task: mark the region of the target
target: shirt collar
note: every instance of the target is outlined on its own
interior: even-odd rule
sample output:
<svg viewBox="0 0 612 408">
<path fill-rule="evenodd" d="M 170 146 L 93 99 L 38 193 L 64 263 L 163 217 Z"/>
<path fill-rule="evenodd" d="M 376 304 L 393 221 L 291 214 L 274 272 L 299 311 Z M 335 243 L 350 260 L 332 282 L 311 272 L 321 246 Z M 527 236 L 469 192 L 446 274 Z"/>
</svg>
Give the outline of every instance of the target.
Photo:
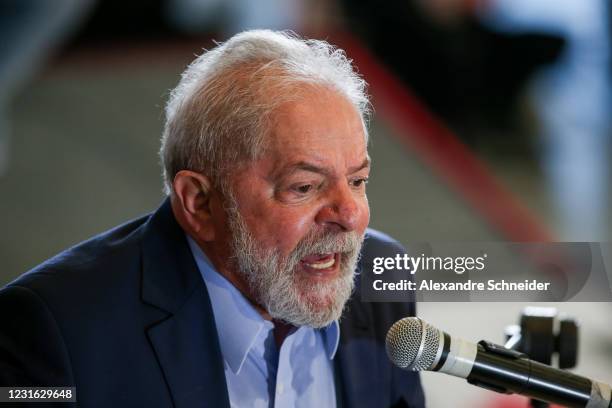
<svg viewBox="0 0 612 408">
<path fill-rule="evenodd" d="M 206 255 L 192 238 L 187 236 L 189 246 L 206 285 L 212 306 L 215 323 L 223 356 L 230 368 L 235 374 L 239 373 L 249 352 L 260 335 L 268 333 L 274 326 L 272 322 L 265 320 L 239 290 L 216 270 Z M 334 358 L 339 344 L 340 330 L 338 322 L 334 320 L 331 324 L 321 330 L 323 337 L 326 354 L 330 360 Z"/>
<path fill-rule="evenodd" d="M 327 356 L 331 360 L 333 359 L 337 351 L 339 343 L 340 335 L 340 327 L 337 319 L 329 325 L 322 329 L 321 329 L 323 334 Z"/>
</svg>

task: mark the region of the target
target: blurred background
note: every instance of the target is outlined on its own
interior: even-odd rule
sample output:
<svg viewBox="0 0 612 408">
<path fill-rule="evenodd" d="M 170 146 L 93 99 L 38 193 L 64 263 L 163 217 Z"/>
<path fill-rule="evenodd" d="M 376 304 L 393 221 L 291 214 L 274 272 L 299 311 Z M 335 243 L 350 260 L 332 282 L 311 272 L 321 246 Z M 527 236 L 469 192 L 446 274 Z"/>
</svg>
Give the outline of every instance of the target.
<svg viewBox="0 0 612 408">
<path fill-rule="evenodd" d="M 0 9 L 0 284 L 6 283 L 66 247 L 155 208 L 163 199 L 158 156 L 165 100 L 187 64 L 205 49 L 246 28 L 290 29 L 310 37 L 325 39 L 345 49 L 369 84 L 376 112 L 371 123 L 373 169 L 369 191 L 372 214 L 371 226 L 387 232 L 404 243 L 430 241 L 609 241 L 612 224 L 610 177 L 612 66 L 610 61 L 612 12 L 608 0 L 390 0 L 383 3 L 365 0 L 59 0 L 1 0 Z M 476 342 L 482 338 L 502 343 L 504 327 L 517 322 L 524 303 L 422 303 L 418 312 L 424 319 L 450 333 Z M 566 303 L 551 305 L 575 317 L 581 325 L 577 372 L 612 384 L 612 305 L 604 303 Z M 439 373 L 424 373 L 423 378 L 430 407 L 527 407 L 526 399 L 502 397 Z"/>
</svg>

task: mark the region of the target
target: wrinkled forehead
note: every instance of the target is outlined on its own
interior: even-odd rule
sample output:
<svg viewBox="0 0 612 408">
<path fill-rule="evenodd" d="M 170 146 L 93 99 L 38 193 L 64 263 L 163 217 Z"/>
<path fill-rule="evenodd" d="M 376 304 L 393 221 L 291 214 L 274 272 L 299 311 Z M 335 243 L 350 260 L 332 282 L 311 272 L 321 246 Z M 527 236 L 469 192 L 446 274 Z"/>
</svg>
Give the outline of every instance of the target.
<svg viewBox="0 0 612 408">
<path fill-rule="evenodd" d="M 361 145 L 363 150 L 367 150 L 367 135 L 364 120 L 359 111 L 348 98 L 338 91 L 326 85 L 305 83 L 307 84 L 296 84 L 289 89 L 285 89 L 285 96 L 278 96 L 278 103 L 268 116 L 267 129 L 264 140 L 266 149 L 286 150 L 299 149 L 308 149 L 313 144 L 321 144 L 326 142 L 331 146 L 339 147 L 337 142 Z"/>
<path fill-rule="evenodd" d="M 320 88 L 300 91 L 301 95 L 279 106 L 270 117 L 269 130 L 265 138 L 265 144 L 260 156 L 254 160 L 254 164 L 271 172 L 280 172 L 298 163 L 303 167 L 318 168 L 328 173 L 345 174 L 351 169 L 360 167 L 365 160 L 369 163 L 364 126 L 360 114 L 347 98 L 332 90 Z"/>
</svg>

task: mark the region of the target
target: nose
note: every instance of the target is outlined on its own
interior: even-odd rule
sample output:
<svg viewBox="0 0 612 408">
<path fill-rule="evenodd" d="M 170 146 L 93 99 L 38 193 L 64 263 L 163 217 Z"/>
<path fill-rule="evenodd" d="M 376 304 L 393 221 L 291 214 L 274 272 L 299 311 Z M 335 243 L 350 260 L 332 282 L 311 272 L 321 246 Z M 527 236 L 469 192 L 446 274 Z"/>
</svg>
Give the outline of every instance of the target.
<svg viewBox="0 0 612 408">
<path fill-rule="evenodd" d="M 348 232 L 360 229 L 364 223 L 367 224 L 369 214 L 365 195 L 353 191 L 348 184 L 340 182 L 338 185 L 331 189 L 327 197 L 326 202 L 318 212 L 315 220 L 317 224 L 327 227 L 332 227 L 343 232 Z"/>
</svg>

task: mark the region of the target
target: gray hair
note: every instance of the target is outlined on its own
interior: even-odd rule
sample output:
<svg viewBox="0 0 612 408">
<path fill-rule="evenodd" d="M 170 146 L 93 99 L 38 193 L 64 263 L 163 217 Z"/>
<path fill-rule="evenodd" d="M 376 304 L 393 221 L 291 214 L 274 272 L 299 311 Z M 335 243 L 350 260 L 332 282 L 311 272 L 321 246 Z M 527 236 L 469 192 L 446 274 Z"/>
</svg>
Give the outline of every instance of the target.
<svg viewBox="0 0 612 408">
<path fill-rule="evenodd" d="M 298 85 L 326 87 L 340 93 L 353 104 L 361 116 L 367 141 L 366 123 L 369 113 L 369 101 L 366 91 L 366 83 L 353 69 L 352 64 L 343 51 L 324 41 L 316 40 L 304 40 L 290 32 L 275 32 L 267 30 L 254 30 L 240 33 L 195 59 L 183 73 L 180 82 L 171 93 L 166 108 L 166 119 L 160 152 L 166 194 L 171 194 L 174 176 L 180 171 L 186 169 L 206 173 L 217 185 L 222 185 L 221 176 L 242 161 L 255 160 L 263 149 L 268 128 L 270 115 L 279 105 L 296 97 Z"/>
</svg>

